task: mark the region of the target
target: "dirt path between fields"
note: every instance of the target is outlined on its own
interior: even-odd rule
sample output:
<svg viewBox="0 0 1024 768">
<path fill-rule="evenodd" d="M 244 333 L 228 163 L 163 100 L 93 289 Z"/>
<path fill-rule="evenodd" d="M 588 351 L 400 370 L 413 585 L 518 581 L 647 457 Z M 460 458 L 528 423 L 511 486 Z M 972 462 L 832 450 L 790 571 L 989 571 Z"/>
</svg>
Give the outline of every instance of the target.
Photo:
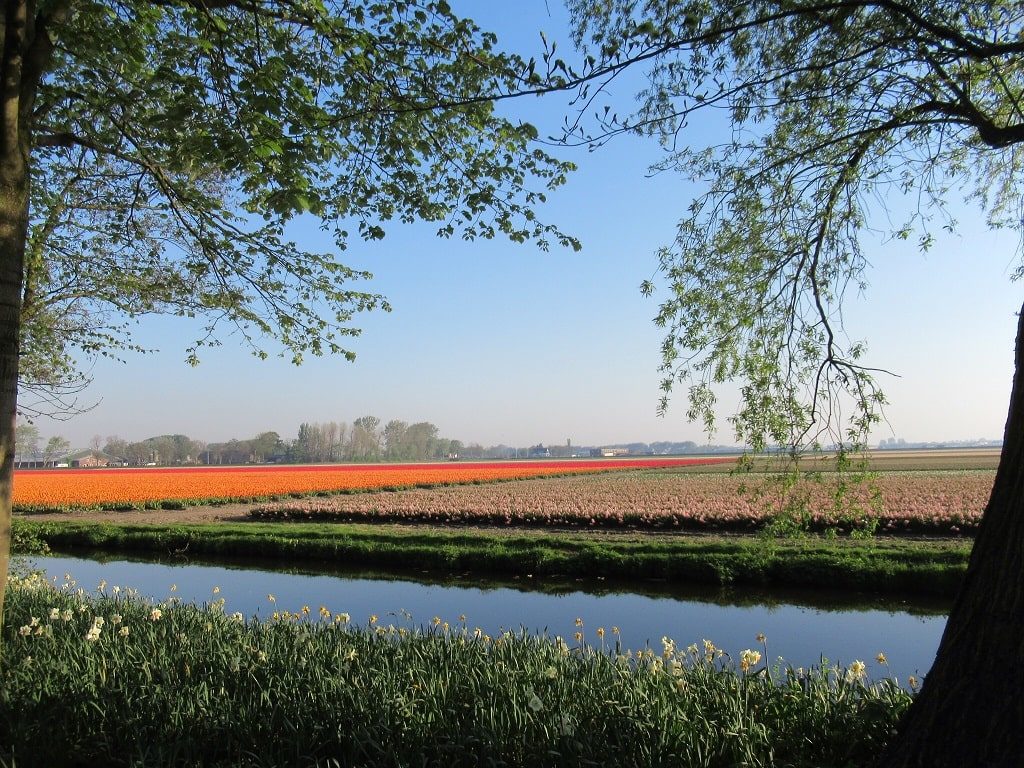
<svg viewBox="0 0 1024 768">
<path fill-rule="evenodd" d="M 123 524 L 151 524 L 166 525 L 181 524 L 232 523 L 249 522 L 248 512 L 259 504 L 253 503 L 220 505 L 192 506 L 182 509 L 149 509 L 120 511 L 100 510 L 85 510 L 70 512 L 24 513 L 16 516 L 26 519 L 40 522 L 53 521 L 77 521 L 100 522 Z"/>
</svg>

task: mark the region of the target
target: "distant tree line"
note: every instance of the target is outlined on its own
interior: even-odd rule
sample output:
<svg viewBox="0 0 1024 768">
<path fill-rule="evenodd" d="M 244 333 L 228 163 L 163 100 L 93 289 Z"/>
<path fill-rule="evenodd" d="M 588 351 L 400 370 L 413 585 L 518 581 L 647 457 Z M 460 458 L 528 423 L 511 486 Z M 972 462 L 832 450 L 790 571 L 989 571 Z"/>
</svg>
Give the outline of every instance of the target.
<svg viewBox="0 0 1024 768">
<path fill-rule="evenodd" d="M 440 437 L 438 427 L 430 422 L 409 423 L 399 420 L 391 420 L 382 426 L 381 420 L 373 416 L 364 416 L 354 420 L 350 426 L 344 422 L 304 423 L 300 425 L 297 439 L 291 444 L 287 459 L 301 463 L 341 461 L 349 462 L 372 461 L 419 461 L 443 459 L 462 454 L 465 448 L 461 441 Z"/>
<path fill-rule="evenodd" d="M 45 443 L 41 443 L 41 436 L 37 427 L 30 423 L 17 424 L 15 436 L 15 456 L 16 464 L 25 462 L 42 463 L 43 466 L 52 465 L 61 458 L 67 455 L 71 447 L 69 441 L 60 436 L 52 436 Z"/>
<path fill-rule="evenodd" d="M 202 441 L 194 440 L 183 434 L 174 434 L 151 437 L 137 442 L 129 442 L 117 436 L 109 436 L 103 441 L 97 436 L 92 439 L 90 448 L 95 451 L 100 451 L 113 459 L 119 459 L 131 465 L 141 466 L 150 465 L 179 465 L 201 463 L 199 457 L 205 446 Z"/>
<path fill-rule="evenodd" d="M 225 465 L 274 463 L 393 462 L 434 461 L 452 459 L 511 459 L 537 455 L 535 449 L 544 448 L 543 455 L 558 458 L 591 455 L 591 446 L 575 446 L 570 443 L 519 447 L 500 444 L 488 447 L 441 436 L 437 426 L 426 421 L 411 423 L 395 419 L 385 422 L 369 414 L 349 422 L 302 422 L 294 439 L 283 438 L 277 431 L 264 431 L 250 438 L 207 443 L 181 434 L 160 435 L 132 442 L 115 435 L 104 437 L 96 434 L 79 453 L 96 453 L 113 462 L 122 462 L 130 466 Z M 57 435 L 44 442 L 36 424 L 22 423 L 16 427 L 17 460 L 20 466 L 53 466 L 73 456 L 71 443 Z M 658 455 L 715 451 L 723 446 L 700 446 L 691 441 L 662 443 L 621 443 L 601 447 L 626 449 L 632 455 Z"/>
</svg>

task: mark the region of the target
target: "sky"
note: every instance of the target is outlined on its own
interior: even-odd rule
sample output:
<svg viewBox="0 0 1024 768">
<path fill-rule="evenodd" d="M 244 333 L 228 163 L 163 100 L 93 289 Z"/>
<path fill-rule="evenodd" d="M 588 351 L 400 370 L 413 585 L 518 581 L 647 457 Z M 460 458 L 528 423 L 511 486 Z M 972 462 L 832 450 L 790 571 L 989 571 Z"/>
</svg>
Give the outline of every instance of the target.
<svg viewBox="0 0 1024 768">
<path fill-rule="evenodd" d="M 185 353 L 198 327 L 178 318 L 147 318 L 135 328 L 137 342 L 160 351 L 113 360 L 84 361 L 94 380 L 79 402 L 94 408 L 67 421 L 37 420 L 42 436 L 60 435 L 82 448 L 96 435 L 139 439 L 175 432 L 210 442 L 249 437 L 269 429 L 293 439 L 301 422 L 351 421 L 361 416 L 434 422 L 443 436 L 486 445 L 565 444 L 590 445 L 659 440 L 734 443 L 727 426 L 711 437 L 685 419 L 685 398 L 677 396 L 665 417 L 657 416 L 661 332 L 652 323 L 659 299 L 640 296 L 640 282 L 656 276 L 656 248 L 670 241 L 677 221 L 699 189 L 677 176 L 647 172 L 662 155 L 654 141 L 622 136 L 595 152 L 578 149 L 549 150 L 580 167 L 537 213 L 583 241 L 581 252 L 496 240 L 470 243 L 435 239 L 432 226 L 391 224 L 383 242 L 352 242 L 342 260 L 375 275 L 365 289 L 386 295 L 395 310 L 356 317 L 363 334 L 351 342 L 358 359 L 310 358 L 299 368 L 282 358 L 259 361 L 234 337 L 225 337 L 223 346 L 205 351 L 197 368 L 184 364 Z M 910 244 L 869 243 L 868 293 L 846 303 L 848 334 L 868 342 L 868 364 L 899 374 L 881 379 L 890 404 L 872 441 L 895 437 L 917 442 L 1002 437 L 1013 369 L 1013 340 L 1022 287 L 1010 279 L 1020 254 L 1017 235 L 987 231 L 978 211 L 953 205 L 962 228 L 954 235 L 941 234 L 927 256 Z M 539 52 L 539 29 L 569 49 L 565 12 L 556 0 L 483 3 L 465 1 L 454 6 L 495 32 L 506 48 Z M 506 107 L 537 123 L 543 136 L 556 130 L 564 111 L 559 101 L 533 99 Z M 289 232 L 302 247 L 328 248 L 316 220 L 301 220 Z M 737 403 L 735 389 L 724 391 L 720 414 L 730 415 Z M 695 143 L 707 138 L 709 128 L 696 124 L 691 135 Z M 623 85 L 615 96 L 625 99 L 631 90 Z"/>
</svg>

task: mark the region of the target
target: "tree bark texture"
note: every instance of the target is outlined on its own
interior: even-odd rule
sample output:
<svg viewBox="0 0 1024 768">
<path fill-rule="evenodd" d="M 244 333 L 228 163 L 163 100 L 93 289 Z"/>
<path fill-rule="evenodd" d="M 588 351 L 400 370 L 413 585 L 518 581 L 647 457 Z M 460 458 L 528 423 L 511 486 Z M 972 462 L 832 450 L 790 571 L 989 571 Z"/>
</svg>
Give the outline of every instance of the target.
<svg viewBox="0 0 1024 768">
<path fill-rule="evenodd" d="M 2 620 L 10 557 L 12 496 L 19 348 L 20 314 L 24 257 L 29 215 L 29 116 L 35 87 L 26 88 L 25 75 L 26 56 L 34 27 L 33 9 L 29 0 L 5 0 L 2 36 L 3 51 L 0 60 L 0 625 Z"/>
<path fill-rule="evenodd" d="M 934 663 L 917 698 L 898 729 L 898 735 L 879 763 L 886 768 L 1019 768 L 1024 765 L 1024 307 L 1018 321 L 1015 355 L 1015 370 L 1002 452 L 993 489 L 976 537 L 965 580 L 952 609 Z"/>
</svg>

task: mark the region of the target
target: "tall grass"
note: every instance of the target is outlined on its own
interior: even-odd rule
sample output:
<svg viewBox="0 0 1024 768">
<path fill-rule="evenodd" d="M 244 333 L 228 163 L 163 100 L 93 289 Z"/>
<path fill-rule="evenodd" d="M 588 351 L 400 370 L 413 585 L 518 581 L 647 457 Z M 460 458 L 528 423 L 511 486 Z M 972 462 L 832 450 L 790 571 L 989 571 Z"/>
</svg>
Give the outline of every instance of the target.
<svg viewBox="0 0 1024 768">
<path fill-rule="evenodd" d="M 768 648 L 755 641 L 735 662 L 708 642 L 681 650 L 666 638 L 660 647 L 631 653 L 618 646 L 616 629 L 583 628 L 569 641 L 517 632 L 491 638 L 459 620 L 450 626 L 436 617 L 415 631 L 383 625 L 374 617 L 358 626 L 347 616 L 317 605 L 264 622 L 224 614 L 220 600 L 202 607 L 167 602 L 152 606 L 126 591 L 87 594 L 68 582 L 58 590 L 34 575 L 11 582 L 3 632 L 4 654 L 0 677 L 0 761 L 21 766 L 121 765 L 374 766 L 841 766 L 862 764 L 877 753 L 912 696 L 893 681 L 865 685 L 862 664 L 843 669 L 794 670 L 767 666 Z"/>
</svg>

